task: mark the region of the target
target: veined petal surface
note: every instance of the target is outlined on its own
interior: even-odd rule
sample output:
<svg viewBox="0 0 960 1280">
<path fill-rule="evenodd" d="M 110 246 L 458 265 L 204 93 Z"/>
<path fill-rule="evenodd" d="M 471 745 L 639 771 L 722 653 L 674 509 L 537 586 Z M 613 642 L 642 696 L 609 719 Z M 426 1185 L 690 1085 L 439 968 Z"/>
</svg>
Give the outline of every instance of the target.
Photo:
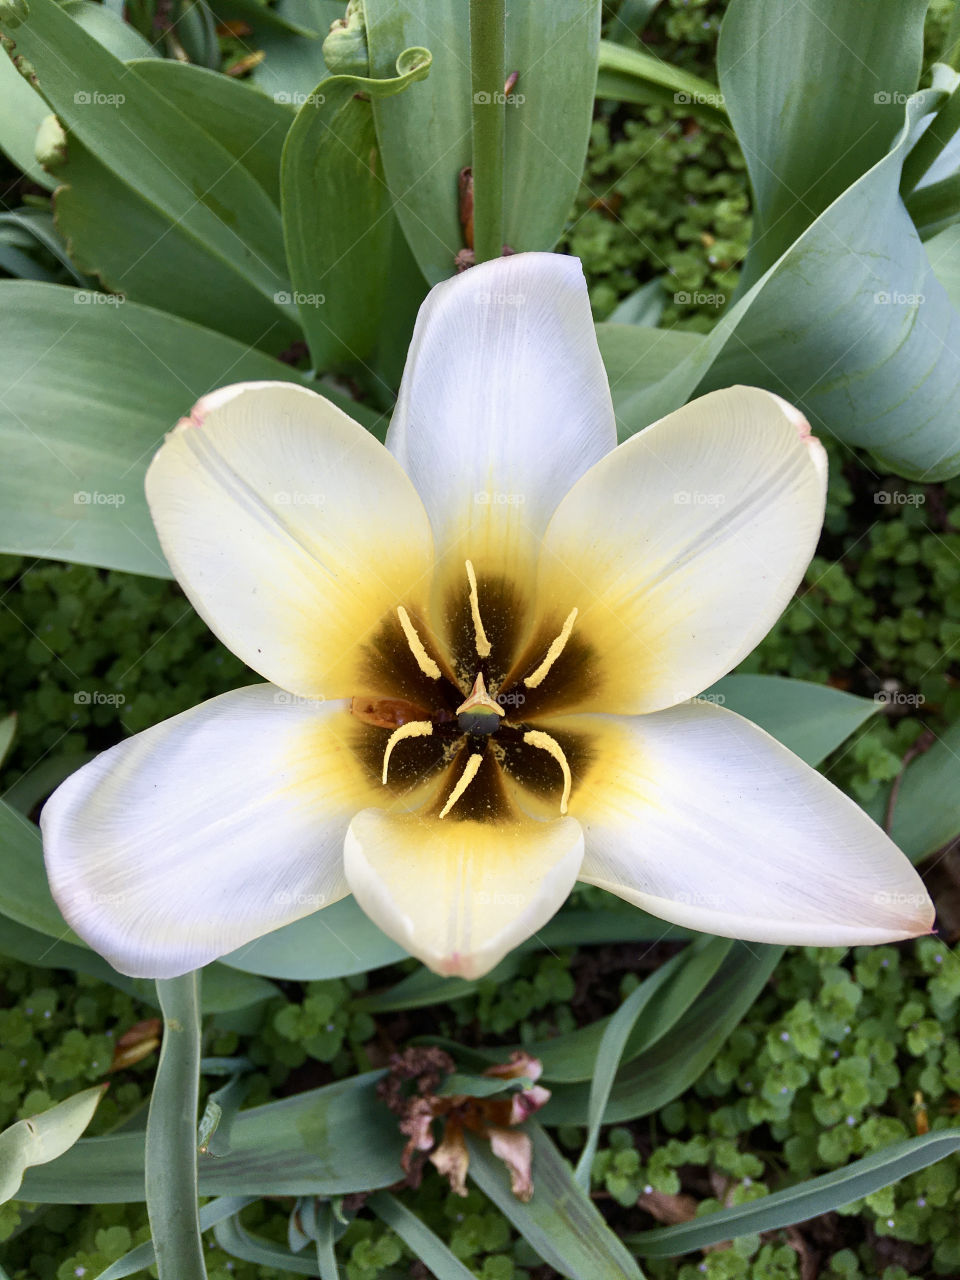
<svg viewBox="0 0 960 1280">
<path fill-rule="evenodd" d="M 489 971 L 512 949 L 546 923 L 562 905 L 577 878 L 583 854 L 583 836 L 578 824 L 568 818 L 542 822 L 519 814 L 505 821 L 461 821 L 387 812 L 371 808 L 361 811 L 350 825 L 345 844 L 345 871 L 350 888 L 363 910 L 389 936 L 439 974 L 476 978 Z"/>
<path fill-rule="evenodd" d="M 584 826 L 585 854 L 580 876 L 673 923 L 715 934 L 760 942 L 825 946 L 884 943 L 931 931 L 935 912 L 921 879 L 906 857 L 855 803 L 757 726 L 722 707 L 695 702 L 650 715 L 635 717 L 588 715 L 555 718 L 551 726 L 593 736 L 593 763 L 575 783 L 568 810 Z"/>
<path fill-rule="evenodd" d="M 565 687 L 561 702 L 550 708 L 640 714 L 675 705 L 700 692 L 734 667 L 767 633 L 794 593 L 813 554 L 822 524 L 826 487 L 826 457 L 799 412 L 771 393 L 746 386 L 709 393 L 643 430 L 595 465 L 563 499 L 546 532 L 541 553 L 536 612 L 542 637 L 559 632 L 572 607 L 578 610 L 569 660 L 555 675 Z M 567 669 L 576 655 L 582 673 Z M 550 685 L 545 680 L 540 698 L 549 698 Z"/>
<path fill-rule="evenodd" d="M 606 374 L 599 352 L 583 272 L 578 259 L 552 253 L 524 253 L 487 262 L 435 287 L 421 306 L 386 444 L 412 479 L 429 512 L 439 554 L 459 581 L 465 558 L 472 558 L 478 572 L 504 573 L 516 579 L 530 571 L 539 538 L 557 504 L 574 482 L 616 445 L 615 421 Z"/>
<path fill-rule="evenodd" d="M 362 427 L 320 395 L 294 384 L 265 382 L 228 386 L 204 398 L 168 437 L 151 464 L 146 479 L 147 498 L 163 549 L 174 573 L 194 607 L 223 642 L 257 672 L 287 690 L 308 697 L 345 697 L 365 691 L 359 673 L 364 660 L 364 645 L 398 604 L 406 605 L 428 596 L 433 554 L 428 518 L 413 486 L 393 457 Z"/>
<path fill-rule="evenodd" d="M 199 967 L 284 924 L 338 900 L 348 892 L 341 861 L 344 837 L 354 812 L 380 795 L 348 746 L 351 727 L 346 703 L 316 704 L 297 699 L 269 684 L 228 692 L 145 731 L 99 755 L 64 782 L 46 803 L 41 816 L 47 871 L 54 897 L 72 928 L 121 972 L 136 977 L 171 977 Z"/>
</svg>

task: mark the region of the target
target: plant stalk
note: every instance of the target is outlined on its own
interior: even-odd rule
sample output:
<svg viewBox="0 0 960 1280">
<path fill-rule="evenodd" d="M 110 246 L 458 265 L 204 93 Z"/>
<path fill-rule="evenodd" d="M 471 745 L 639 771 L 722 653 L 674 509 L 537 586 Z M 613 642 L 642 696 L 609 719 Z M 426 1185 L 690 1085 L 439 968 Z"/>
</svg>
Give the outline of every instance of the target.
<svg viewBox="0 0 960 1280">
<path fill-rule="evenodd" d="M 474 210 L 474 250 L 477 263 L 501 256 L 504 239 L 503 220 L 504 131 L 505 121 L 505 0 L 470 0 L 470 37 L 472 80 L 472 163 Z"/>
</svg>

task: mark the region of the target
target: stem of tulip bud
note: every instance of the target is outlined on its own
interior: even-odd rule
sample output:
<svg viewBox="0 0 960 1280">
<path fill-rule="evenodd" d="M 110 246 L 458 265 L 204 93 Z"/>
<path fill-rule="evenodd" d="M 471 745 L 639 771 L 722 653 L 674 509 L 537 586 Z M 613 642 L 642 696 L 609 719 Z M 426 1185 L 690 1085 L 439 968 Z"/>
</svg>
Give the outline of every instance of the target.
<svg viewBox="0 0 960 1280">
<path fill-rule="evenodd" d="M 504 129 L 505 121 L 505 0 L 470 0 L 470 34 L 472 81 L 472 158 L 474 217 L 474 250 L 477 263 L 501 256 L 504 237 L 503 220 Z"/>
<path fill-rule="evenodd" d="M 195 971 L 178 978 L 158 980 L 156 985 L 164 1021 L 163 1041 L 147 1120 L 145 1167 L 145 1185 L 148 1214 L 160 1280 L 207 1280 L 198 1215 L 197 1127 L 200 1051 L 200 1015 L 198 975 Z"/>
</svg>

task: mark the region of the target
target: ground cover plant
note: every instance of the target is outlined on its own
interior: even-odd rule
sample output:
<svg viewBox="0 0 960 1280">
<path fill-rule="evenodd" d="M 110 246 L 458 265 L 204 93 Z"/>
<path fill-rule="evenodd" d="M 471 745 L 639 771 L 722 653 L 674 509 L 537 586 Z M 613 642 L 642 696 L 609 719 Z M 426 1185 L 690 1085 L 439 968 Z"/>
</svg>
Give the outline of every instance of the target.
<svg viewBox="0 0 960 1280">
<path fill-rule="evenodd" d="M 508 17 L 502 66 L 476 70 L 469 5 L 292 4 L 158 8 L 31 0 L 4 6 L 0 146 L 7 155 L 0 237 L 3 607 L 4 804 L 0 936 L 1 1267 L 8 1276 L 458 1276 L 903 1277 L 958 1274 L 959 921 L 956 888 L 960 498 L 957 437 L 955 27 L 953 5 L 895 4 L 868 30 L 861 3 L 789 5 L 775 24 L 761 4 L 553 4 Z M 693 695 L 753 719 L 856 800 L 920 870 L 937 907 L 937 935 L 877 946 L 784 948 L 684 930 L 585 884 L 533 938 L 480 976 L 437 977 L 345 899 L 205 968 L 200 983 L 124 976 L 68 929 L 48 891 L 35 821 L 52 790 L 99 751 L 256 677 L 210 631 L 169 576 L 143 496 L 143 472 L 165 434 L 201 395 L 227 382 L 280 379 L 317 388 L 383 439 L 418 307 L 429 287 L 506 245 L 520 251 L 557 249 L 582 261 L 622 440 L 701 394 L 742 381 L 800 404 L 830 456 L 824 533 L 790 605 L 733 676 Z M 532 1190 L 494 1153 L 488 1130 L 525 1135 L 532 1149 Z M 495 222 L 498 135 L 504 140 L 500 229 Z M 467 1129 L 468 1169 L 456 1165 L 460 1128 Z M 199 1221 L 190 1182 L 199 1161 Z"/>
</svg>

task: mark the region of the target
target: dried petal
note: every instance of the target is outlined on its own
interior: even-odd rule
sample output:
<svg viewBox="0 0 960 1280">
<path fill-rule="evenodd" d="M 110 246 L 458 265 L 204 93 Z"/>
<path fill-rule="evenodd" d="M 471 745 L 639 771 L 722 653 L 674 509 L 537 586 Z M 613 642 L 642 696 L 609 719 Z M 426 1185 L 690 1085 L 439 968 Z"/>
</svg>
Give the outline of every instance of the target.
<svg viewBox="0 0 960 1280">
<path fill-rule="evenodd" d="M 528 1202 L 533 1196 L 532 1165 L 532 1144 L 528 1134 L 509 1129 L 492 1128 L 489 1132 L 492 1153 L 505 1162 L 510 1174 L 512 1194 L 524 1202 Z"/>
<path fill-rule="evenodd" d="M 469 1162 L 469 1155 L 462 1128 L 451 1119 L 447 1123 L 443 1139 L 428 1157 L 440 1174 L 448 1179 L 452 1190 L 455 1194 L 465 1197 L 467 1193 L 465 1180 Z"/>
</svg>

